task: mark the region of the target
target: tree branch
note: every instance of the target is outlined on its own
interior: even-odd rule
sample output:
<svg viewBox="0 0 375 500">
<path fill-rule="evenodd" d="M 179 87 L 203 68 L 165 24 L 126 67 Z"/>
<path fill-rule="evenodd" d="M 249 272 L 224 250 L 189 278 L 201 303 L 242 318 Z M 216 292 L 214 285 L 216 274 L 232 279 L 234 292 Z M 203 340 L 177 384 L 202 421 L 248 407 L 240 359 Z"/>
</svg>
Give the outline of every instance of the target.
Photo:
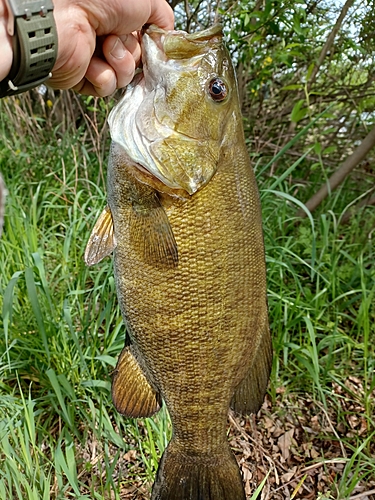
<svg viewBox="0 0 375 500">
<path fill-rule="evenodd" d="M 317 62 L 312 73 L 308 85 L 309 89 L 314 82 L 318 72 L 327 54 L 332 47 L 335 38 L 338 32 L 349 9 L 353 4 L 355 0 L 347 0 L 341 11 L 339 16 L 323 47 Z"/>
<path fill-rule="evenodd" d="M 312 196 L 305 205 L 309 210 L 311 212 L 317 208 L 322 201 L 327 197 L 330 192 L 340 185 L 349 174 L 366 156 L 375 145 L 375 126 L 368 134 L 359 146 L 354 151 L 343 163 L 339 169 L 329 178 L 328 183 L 324 184 L 315 195 Z M 296 215 L 302 218 L 306 217 L 306 214 L 301 208 Z"/>
</svg>

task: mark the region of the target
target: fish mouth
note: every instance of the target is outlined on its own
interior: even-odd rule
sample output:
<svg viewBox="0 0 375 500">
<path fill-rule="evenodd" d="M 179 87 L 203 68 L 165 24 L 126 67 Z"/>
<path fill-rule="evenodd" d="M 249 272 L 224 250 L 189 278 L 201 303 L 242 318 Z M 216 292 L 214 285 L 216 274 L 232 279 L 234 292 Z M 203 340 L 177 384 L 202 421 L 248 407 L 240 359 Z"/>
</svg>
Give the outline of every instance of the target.
<svg viewBox="0 0 375 500">
<path fill-rule="evenodd" d="M 142 35 L 147 34 L 151 36 L 156 33 L 157 34 L 164 34 L 180 35 L 184 38 L 191 41 L 204 41 L 212 39 L 215 36 L 222 36 L 222 25 L 219 23 L 215 23 L 214 25 L 204 30 L 198 32 L 192 33 L 188 33 L 184 31 L 180 30 L 165 30 L 153 24 L 146 24 L 142 30 Z"/>
<path fill-rule="evenodd" d="M 215 38 L 220 45 L 223 34 L 221 24 L 216 24 L 211 27 L 202 31 L 194 33 L 189 33 L 179 30 L 173 30 L 167 31 L 162 29 L 155 25 L 149 25 L 146 29 L 142 31 L 142 49 L 146 54 L 146 58 L 148 58 L 150 49 L 149 40 L 153 40 L 160 52 L 164 54 L 168 58 L 179 59 L 183 59 L 192 57 L 206 51 L 207 47 L 207 42 L 211 42 L 210 46 L 212 49 L 212 42 Z"/>
<path fill-rule="evenodd" d="M 149 26 L 143 32 L 141 41 L 143 66 L 142 73 L 138 74 L 127 88 L 124 97 L 112 110 L 108 119 L 112 140 L 122 146 L 134 166 L 140 166 L 171 189 L 185 190 L 190 196 L 206 184 L 216 172 L 218 159 L 210 137 L 203 140 L 193 132 L 182 130 L 177 119 L 170 116 L 167 106 L 160 105 L 169 98 L 169 92 L 183 75 L 192 72 L 198 73 L 199 66 L 208 52 L 222 44 L 222 26 L 217 24 L 201 32 L 189 34 L 183 31 L 166 31 L 154 25 Z"/>
<path fill-rule="evenodd" d="M 161 63 L 166 63 L 169 61 L 174 61 L 184 67 L 184 61 L 186 68 L 193 67 L 197 65 L 207 52 L 222 44 L 223 33 L 221 24 L 216 24 L 211 27 L 200 32 L 194 33 L 190 33 L 180 30 L 173 30 L 167 31 L 162 29 L 155 25 L 150 25 L 143 33 L 141 44 L 144 76 L 146 81 L 146 86 L 150 86 L 154 83 L 158 75 L 154 73 L 159 69 Z"/>
</svg>

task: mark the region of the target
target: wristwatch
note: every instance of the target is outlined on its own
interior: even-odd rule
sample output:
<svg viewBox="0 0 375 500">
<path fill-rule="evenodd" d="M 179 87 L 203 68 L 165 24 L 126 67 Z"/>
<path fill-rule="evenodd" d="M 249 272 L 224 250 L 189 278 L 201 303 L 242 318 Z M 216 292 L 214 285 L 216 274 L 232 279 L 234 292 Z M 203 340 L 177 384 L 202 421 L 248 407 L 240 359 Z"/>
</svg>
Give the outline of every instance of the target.
<svg viewBox="0 0 375 500">
<path fill-rule="evenodd" d="M 57 56 L 57 32 L 53 14 L 53 5 L 52 0 L 5 0 L 8 8 L 8 33 L 12 37 L 13 55 L 13 61 L 10 73 L 0 84 L 0 98 L 21 93 L 40 85 L 49 78 Z"/>
</svg>

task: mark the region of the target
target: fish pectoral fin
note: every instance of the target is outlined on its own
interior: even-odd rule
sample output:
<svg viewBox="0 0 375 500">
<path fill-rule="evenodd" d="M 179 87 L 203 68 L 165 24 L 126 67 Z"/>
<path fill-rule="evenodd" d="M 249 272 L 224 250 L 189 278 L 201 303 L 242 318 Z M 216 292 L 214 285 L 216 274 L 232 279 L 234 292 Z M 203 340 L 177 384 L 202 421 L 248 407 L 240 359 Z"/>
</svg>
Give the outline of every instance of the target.
<svg viewBox="0 0 375 500">
<path fill-rule="evenodd" d="M 143 207 L 133 206 L 133 215 L 130 226 L 130 233 L 133 244 L 136 248 L 141 250 L 146 263 L 159 267 L 177 267 L 178 263 L 178 251 L 172 228 L 166 213 L 161 205 L 159 200 L 155 197 L 153 205 L 145 210 Z"/>
<path fill-rule="evenodd" d="M 99 217 L 92 231 L 85 250 L 84 259 L 86 265 L 91 266 L 98 263 L 106 257 L 111 254 L 116 246 L 114 231 L 114 227 L 111 210 L 108 205 L 107 205 Z"/>
<path fill-rule="evenodd" d="M 161 409 L 161 398 L 159 392 L 152 387 L 134 354 L 131 346 L 126 346 L 121 352 L 114 374 L 112 382 L 112 400 L 118 412 L 128 417 L 134 418 L 139 417 L 149 417 Z"/>
<path fill-rule="evenodd" d="M 259 344 L 254 356 L 254 362 L 244 378 L 236 388 L 230 406 L 236 412 L 242 414 L 257 413 L 261 407 L 266 393 L 270 373 L 272 366 L 272 343 L 268 325 L 268 322 L 266 322 L 263 335 L 260 339 Z"/>
</svg>

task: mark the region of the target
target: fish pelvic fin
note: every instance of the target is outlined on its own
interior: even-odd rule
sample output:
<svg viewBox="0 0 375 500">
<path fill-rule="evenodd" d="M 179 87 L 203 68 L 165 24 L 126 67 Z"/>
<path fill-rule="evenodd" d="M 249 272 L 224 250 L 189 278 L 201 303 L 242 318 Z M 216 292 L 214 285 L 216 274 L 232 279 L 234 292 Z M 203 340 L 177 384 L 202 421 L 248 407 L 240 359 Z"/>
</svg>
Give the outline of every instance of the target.
<svg viewBox="0 0 375 500">
<path fill-rule="evenodd" d="M 230 406 L 234 411 L 243 415 L 253 413 L 257 413 L 260 409 L 265 397 L 266 392 L 272 365 L 272 342 L 267 321 L 264 327 L 264 332 L 261 338 L 254 357 L 254 362 L 244 378 L 236 388 Z"/>
<path fill-rule="evenodd" d="M 152 492 L 151 500 L 246 500 L 240 472 L 236 461 L 228 445 L 224 445 L 220 454 L 192 455 L 187 454 L 173 439 L 166 449 L 161 459 Z"/>
<path fill-rule="evenodd" d="M 85 250 L 84 259 L 87 266 L 91 266 L 98 263 L 106 257 L 111 254 L 116 246 L 116 243 L 114 233 L 114 228 L 111 210 L 108 205 L 107 205 L 99 217 L 92 231 Z"/>
<path fill-rule="evenodd" d="M 125 346 L 121 353 L 113 376 L 112 385 L 112 400 L 118 412 L 128 417 L 134 418 L 141 417 L 148 417 L 159 411 L 161 404 L 161 398 L 157 390 L 152 387 L 134 354 L 132 350 L 132 346 Z"/>
<path fill-rule="evenodd" d="M 155 193 L 152 203 L 146 206 L 133 204 L 132 217 L 130 224 L 130 235 L 134 245 L 142 251 L 146 263 L 159 268 L 170 268 L 177 267 L 178 263 L 178 253 L 177 244 L 167 215 Z"/>
</svg>

